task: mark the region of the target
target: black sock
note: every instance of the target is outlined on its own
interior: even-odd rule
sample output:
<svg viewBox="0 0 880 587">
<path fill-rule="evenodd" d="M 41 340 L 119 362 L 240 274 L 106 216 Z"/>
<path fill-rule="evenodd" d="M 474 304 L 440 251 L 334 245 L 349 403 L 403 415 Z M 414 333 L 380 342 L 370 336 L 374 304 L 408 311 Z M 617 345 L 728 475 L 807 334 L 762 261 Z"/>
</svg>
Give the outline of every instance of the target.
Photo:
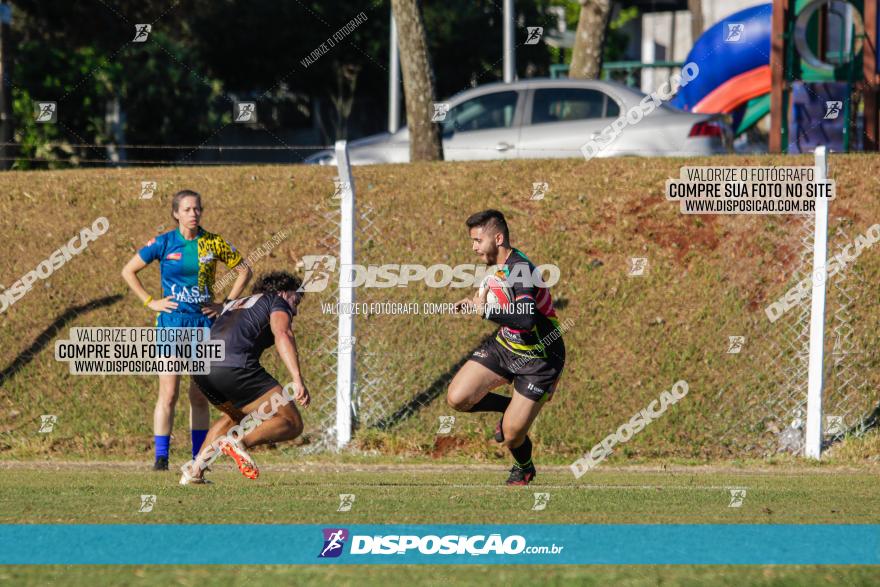
<svg viewBox="0 0 880 587">
<path fill-rule="evenodd" d="M 491 392 L 489 392 L 478 402 L 473 407 L 468 410 L 468 412 L 498 412 L 503 413 L 507 408 L 512 398 Z"/>
<path fill-rule="evenodd" d="M 526 436 L 525 440 L 519 447 L 510 449 L 516 463 L 521 468 L 526 468 L 532 464 L 532 444 L 529 437 Z"/>
</svg>

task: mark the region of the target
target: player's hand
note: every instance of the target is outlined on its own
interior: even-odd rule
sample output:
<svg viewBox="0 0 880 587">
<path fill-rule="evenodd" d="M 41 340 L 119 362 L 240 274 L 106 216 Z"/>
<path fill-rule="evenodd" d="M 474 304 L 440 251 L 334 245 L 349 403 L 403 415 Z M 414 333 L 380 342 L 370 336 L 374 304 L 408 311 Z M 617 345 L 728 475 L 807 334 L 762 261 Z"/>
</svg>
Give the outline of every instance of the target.
<svg viewBox="0 0 880 587">
<path fill-rule="evenodd" d="M 454 309 L 458 312 L 466 311 L 469 313 L 478 313 L 485 303 L 485 293 L 482 297 L 479 291 L 471 298 L 464 298 L 455 304 Z"/>
<path fill-rule="evenodd" d="M 202 305 L 201 310 L 203 314 L 210 318 L 215 318 L 220 315 L 224 307 L 224 305 L 220 303 L 211 303 Z"/>
<path fill-rule="evenodd" d="M 152 300 L 147 306 L 150 310 L 157 312 L 170 313 L 179 306 L 174 300 L 173 296 L 168 296 L 161 299 Z"/>
<path fill-rule="evenodd" d="M 472 302 L 471 298 L 465 298 L 455 303 L 453 309 L 457 312 L 461 312 L 467 309 Z"/>
<path fill-rule="evenodd" d="M 487 293 L 478 291 L 473 298 L 466 298 L 457 303 L 455 307 L 457 311 L 465 311 L 469 313 L 482 314 L 484 308 L 486 303 L 486 297 Z"/>
<path fill-rule="evenodd" d="M 303 382 L 299 382 L 297 385 L 297 390 L 294 395 L 294 399 L 303 407 L 307 407 L 310 403 L 311 400 L 309 392 Z"/>
<path fill-rule="evenodd" d="M 487 303 L 487 299 L 489 288 L 488 287 L 484 288 L 480 288 L 474 298 L 474 305 L 477 313 L 481 315 L 485 314 L 485 308 Z"/>
</svg>

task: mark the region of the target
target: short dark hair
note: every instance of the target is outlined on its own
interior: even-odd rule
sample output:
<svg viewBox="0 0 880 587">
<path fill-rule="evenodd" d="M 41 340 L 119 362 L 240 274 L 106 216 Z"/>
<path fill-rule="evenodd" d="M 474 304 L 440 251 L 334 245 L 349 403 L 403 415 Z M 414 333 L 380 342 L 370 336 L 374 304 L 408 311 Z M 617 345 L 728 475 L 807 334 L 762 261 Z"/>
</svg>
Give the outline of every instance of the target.
<svg viewBox="0 0 880 587">
<path fill-rule="evenodd" d="M 494 209 L 488 209 L 471 215 L 466 221 L 466 224 L 469 229 L 474 227 L 493 228 L 499 231 L 503 235 L 505 242 L 509 242 L 509 230 L 503 213 Z"/>
<path fill-rule="evenodd" d="M 252 291 L 253 294 L 264 293 L 274 293 L 286 291 L 295 291 L 299 290 L 302 284 L 301 280 L 296 276 L 283 271 L 277 271 L 261 275 L 254 284 Z"/>
</svg>

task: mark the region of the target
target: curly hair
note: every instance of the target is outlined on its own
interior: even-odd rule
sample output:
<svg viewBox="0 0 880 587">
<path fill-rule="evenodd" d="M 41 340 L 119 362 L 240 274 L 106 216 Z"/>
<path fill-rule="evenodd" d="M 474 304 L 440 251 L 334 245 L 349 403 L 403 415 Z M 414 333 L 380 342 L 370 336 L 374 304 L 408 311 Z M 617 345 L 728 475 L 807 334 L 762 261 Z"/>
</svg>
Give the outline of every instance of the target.
<svg viewBox="0 0 880 587">
<path fill-rule="evenodd" d="M 253 294 L 262 293 L 270 293 L 286 291 L 294 291 L 299 290 L 302 284 L 301 279 L 294 275 L 283 271 L 277 271 L 261 275 L 254 284 L 252 291 Z"/>
</svg>

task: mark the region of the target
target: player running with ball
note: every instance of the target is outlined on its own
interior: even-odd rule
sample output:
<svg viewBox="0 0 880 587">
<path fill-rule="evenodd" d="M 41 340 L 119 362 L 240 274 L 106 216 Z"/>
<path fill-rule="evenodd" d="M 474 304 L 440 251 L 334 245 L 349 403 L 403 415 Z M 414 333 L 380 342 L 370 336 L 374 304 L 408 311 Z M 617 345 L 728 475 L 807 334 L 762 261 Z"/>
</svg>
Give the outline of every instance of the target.
<svg viewBox="0 0 880 587">
<path fill-rule="evenodd" d="M 495 439 L 510 450 L 515 462 L 507 481 L 507 485 L 528 485 L 537 474 L 532 459 L 532 446 L 528 431 L 546 401 L 550 399 L 555 390 L 565 362 L 565 347 L 559 330 L 559 324 L 549 291 L 539 277 L 535 267 L 525 255 L 511 246 L 507 224 L 501 212 L 489 209 L 472 215 L 466 221 L 473 250 L 489 266 L 498 266 L 512 292 L 511 303 L 505 307 L 487 305 L 488 290 L 483 288 L 472 298 L 465 298 L 456 304 L 457 308 L 479 314 L 500 325 L 497 335 L 475 351 L 454 377 L 447 390 L 447 404 L 459 412 L 498 412 L 503 414 L 496 428 Z M 491 392 L 496 387 L 513 382 L 514 392 L 510 397 Z"/>
</svg>

